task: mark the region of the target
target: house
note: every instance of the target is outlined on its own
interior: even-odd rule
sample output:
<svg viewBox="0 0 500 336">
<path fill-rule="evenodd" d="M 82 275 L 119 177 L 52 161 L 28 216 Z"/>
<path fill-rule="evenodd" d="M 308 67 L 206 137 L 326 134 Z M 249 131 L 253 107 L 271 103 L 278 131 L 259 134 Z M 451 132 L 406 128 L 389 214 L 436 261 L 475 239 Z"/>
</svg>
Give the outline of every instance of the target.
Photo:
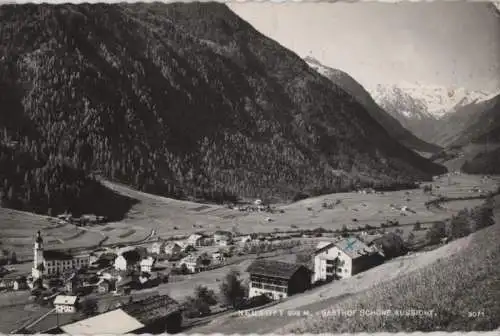
<svg viewBox="0 0 500 336">
<path fill-rule="evenodd" d="M 231 244 L 233 240 L 232 233 L 228 231 L 216 231 L 213 236 L 214 243 L 219 246 L 227 246 Z"/>
<path fill-rule="evenodd" d="M 314 253 L 314 271 L 313 282 L 323 281 L 338 278 L 348 278 L 356 274 L 383 263 L 384 257 L 379 253 L 378 249 L 374 248 L 368 246 L 357 238 L 348 238 L 324 246 L 318 249 Z"/>
<path fill-rule="evenodd" d="M 140 264 L 140 268 L 141 272 L 144 272 L 151 273 L 156 260 L 152 257 L 151 256 L 147 258 L 141 260 Z"/>
<path fill-rule="evenodd" d="M 14 280 L 13 285 L 13 290 L 17 291 L 18 290 L 24 290 L 28 289 L 27 278 L 24 276 L 19 276 Z"/>
<path fill-rule="evenodd" d="M 101 254 L 98 259 L 94 262 L 93 262 L 91 266 L 93 266 L 97 268 L 98 269 L 102 269 L 108 267 L 113 266 L 115 261 L 118 256 L 114 253 L 110 252 L 106 252 L 106 253 Z"/>
<path fill-rule="evenodd" d="M 223 253 L 219 251 L 217 252 L 212 253 L 212 263 L 214 264 L 218 264 L 224 262 L 226 258 L 225 259 L 224 253 Z"/>
<path fill-rule="evenodd" d="M 201 240 L 203 237 L 202 235 L 198 234 L 192 234 L 187 238 L 186 243 L 188 245 L 190 245 L 195 247 L 197 246 L 201 246 Z"/>
<path fill-rule="evenodd" d="M 99 273 L 99 277 L 102 279 L 110 280 L 114 281 L 115 280 L 119 280 L 123 277 L 126 276 L 127 271 L 118 270 L 114 268 L 111 268 L 104 270 Z"/>
<path fill-rule="evenodd" d="M 242 245 L 249 243 L 253 240 L 252 239 L 251 235 L 247 235 L 239 237 L 239 243 Z"/>
<path fill-rule="evenodd" d="M 154 296 L 122 306 L 121 309 L 130 316 L 131 316 L 144 325 L 142 329 L 135 332 L 136 333 L 173 333 L 181 331 L 182 319 L 181 309 L 179 303 L 166 295 L 157 296 Z"/>
<path fill-rule="evenodd" d="M 256 260 L 248 267 L 247 272 L 250 273 L 250 285 L 249 296 L 250 298 L 262 295 L 266 295 L 274 300 L 282 299 L 295 294 L 303 292 L 311 287 L 311 271 L 303 265 L 288 263 L 273 260 L 260 259 Z"/>
<path fill-rule="evenodd" d="M 159 255 L 165 253 L 165 247 L 167 244 L 165 241 L 161 240 L 160 241 L 154 242 L 151 246 L 150 250 L 152 254 L 156 254 Z"/>
<path fill-rule="evenodd" d="M 45 275 L 53 275 L 60 274 L 71 269 L 77 269 L 87 267 L 90 263 L 90 255 L 85 253 L 81 254 L 71 254 L 65 251 L 51 250 L 44 250 L 43 241 L 40 231 L 38 231 L 34 246 L 34 259 L 32 273 L 33 278 L 39 278 Z"/>
<path fill-rule="evenodd" d="M 195 233 L 191 235 L 186 239 L 184 249 L 188 246 L 196 247 L 203 246 L 208 246 L 213 245 L 213 238 L 206 235 L 207 234 L 199 233 Z"/>
<path fill-rule="evenodd" d="M 82 285 L 82 282 L 79 276 L 76 272 L 74 272 L 68 276 L 64 281 L 65 289 L 67 293 L 72 293 L 72 294 L 76 293 L 77 289 Z"/>
<path fill-rule="evenodd" d="M 19 290 L 23 290 L 28 289 L 28 282 L 26 277 L 25 276 L 21 276 L 18 274 L 9 274 L 5 276 L 0 280 L 0 288 L 11 289 L 16 291 Z"/>
<path fill-rule="evenodd" d="M 138 289 L 142 286 L 141 285 L 137 276 L 124 276 L 115 282 L 115 291 L 118 293 L 128 293 L 133 289 Z"/>
<path fill-rule="evenodd" d="M 14 283 L 18 276 L 14 274 L 6 274 L 0 281 L 0 288 L 5 288 L 12 289 L 14 285 Z"/>
<path fill-rule="evenodd" d="M 71 335 L 84 335 L 107 334 L 123 335 L 124 334 L 141 334 L 146 333 L 157 334 L 166 332 L 171 333 L 179 332 L 182 324 L 182 316 L 179 304 L 168 296 L 155 296 L 139 301 L 123 305 L 116 309 L 73 323 L 60 326 L 60 333 L 65 333 Z M 110 323 L 110 321 L 115 321 L 120 323 Z"/>
<path fill-rule="evenodd" d="M 176 242 L 172 242 L 170 243 L 165 245 L 163 249 L 163 252 L 166 254 L 171 256 L 180 254 L 183 250 L 183 246 L 180 243 Z"/>
<path fill-rule="evenodd" d="M 59 296 L 56 296 L 53 303 L 55 307 L 56 312 L 59 313 L 75 313 L 77 309 L 78 300 L 78 296 L 57 295 Z"/>
<path fill-rule="evenodd" d="M 180 260 L 179 264 L 178 262 L 178 267 L 182 267 L 184 264 L 185 266 L 189 272 L 194 273 L 200 272 L 204 267 L 208 266 L 211 262 L 211 258 L 204 254 L 197 254 L 193 255 L 190 255 Z"/>
<path fill-rule="evenodd" d="M 102 294 L 110 292 L 110 291 L 114 290 L 114 286 L 112 285 L 115 283 L 110 280 L 105 279 L 101 279 L 97 285 L 97 292 Z"/>
<path fill-rule="evenodd" d="M 89 264 L 92 265 L 94 264 L 99 260 L 100 256 L 99 254 L 92 252 L 89 255 Z"/>
</svg>

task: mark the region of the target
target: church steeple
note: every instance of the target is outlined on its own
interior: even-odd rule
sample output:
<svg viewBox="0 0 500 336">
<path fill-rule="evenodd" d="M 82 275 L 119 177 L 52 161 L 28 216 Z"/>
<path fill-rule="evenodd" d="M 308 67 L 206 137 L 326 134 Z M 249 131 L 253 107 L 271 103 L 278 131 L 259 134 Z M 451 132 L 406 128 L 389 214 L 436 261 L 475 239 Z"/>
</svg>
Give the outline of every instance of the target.
<svg viewBox="0 0 500 336">
<path fill-rule="evenodd" d="M 41 243 L 43 243 L 43 240 L 41 236 L 41 232 L 40 229 L 37 233 L 36 242 Z"/>
<path fill-rule="evenodd" d="M 36 236 L 35 243 L 35 249 L 43 249 L 43 240 L 41 235 L 41 231 L 38 231 Z"/>
<path fill-rule="evenodd" d="M 43 240 L 40 231 L 38 231 L 35 239 L 34 246 L 34 258 L 33 277 L 38 279 L 39 275 L 39 274 L 43 274 L 44 268 L 43 244 Z"/>
</svg>

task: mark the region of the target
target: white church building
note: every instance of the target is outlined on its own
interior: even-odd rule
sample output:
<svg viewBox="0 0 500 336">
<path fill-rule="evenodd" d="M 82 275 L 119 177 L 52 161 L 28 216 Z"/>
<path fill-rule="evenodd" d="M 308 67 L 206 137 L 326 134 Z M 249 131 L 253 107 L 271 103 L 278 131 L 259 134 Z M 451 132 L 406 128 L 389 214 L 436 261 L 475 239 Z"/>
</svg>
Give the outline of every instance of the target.
<svg viewBox="0 0 500 336">
<path fill-rule="evenodd" d="M 34 245 L 34 262 L 32 270 L 32 278 L 37 279 L 43 276 L 50 276 L 60 274 L 68 270 L 77 269 L 88 266 L 90 262 L 90 254 L 71 254 L 65 251 L 51 250 L 44 250 L 43 241 L 40 231 L 38 231 Z"/>
</svg>

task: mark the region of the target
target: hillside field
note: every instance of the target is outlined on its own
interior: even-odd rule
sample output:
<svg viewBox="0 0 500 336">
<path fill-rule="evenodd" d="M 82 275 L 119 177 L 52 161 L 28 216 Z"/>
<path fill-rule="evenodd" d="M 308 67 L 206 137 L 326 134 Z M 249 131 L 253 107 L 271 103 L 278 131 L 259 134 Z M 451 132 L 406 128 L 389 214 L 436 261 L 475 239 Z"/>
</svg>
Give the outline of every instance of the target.
<svg viewBox="0 0 500 336">
<path fill-rule="evenodd" d="M 480 176 L 466 175 L 456 175 L 449 178 L 443 177 L 433 182 L 433 186 L 439 186 L 434 195 L 427 195 L 420 189 L 404 191 L 386 192 L 382 195 L 378 194 L 340 193 L 311 198 L 289 204 L 276 205 L 278 210 L 283 210 L 283 213 L 251 212 L 244 212 L 217 205 L 195 203 L 171 199 L 138 192 L 122 185 L 103 181 L 107 187 L 117 192 L 139 200 L 125 219 L 119 223 L 123 226 L 131 226 L 154 230 L 157 236 L 164 237 L 189 234 L 195 231 L 214 231 L 218 229 L 234 230 L 242 233 L 263 232 L 272 232 L 277 230 L 314 229 L 320 227 L 327 229 L 340 229 L 345 225 L 349 228 L 363 227 L 366 225 L 379 226 L 389 220 L 397 221 L 401 224 L 412 224 L 418 221 L 422 223 L 443 220 L 450 217 L 450 213 L 463 209 L 462 205 L 456 206 L 451 201 L 446 207 L 449 211 L 428 210 L 424 203 L 439 195 L 453 198 L 479 196 L 470 192 L 473 187 L 478 187 L 484 192 L 496 190 L 497 182 L 493 179 L 484 179 Z M 332 209 L 324 209 L 322 203 L 333 203 L 338 200 L 341 202 Z M 467 207 L 473 207 L 481 203 L 481 200 L 465 200 Z M 398 208 L 406 206 L 416 213 L 406 211 L 404 217 Z"/>
<path fill-rule="evenodd" d="M 8 209 L 0 208 L 0 240 L 4 249 L 15 250 L 20 258 L 31 258 L 32 241 L 37 230 L 41 230 L 46 239 L 47 248 L 93 247 L 101 243 L 105 245 L 140 242 L 159 237 L 165 238 L 180 235 L 186 235 L 199 231 L 211 232 L 220 229 L 237 231 L 241 233 L 268 232 L 279 230 L 313 229 L 321 227 L 325 229 L 358 228 L 366 225 L 379 226 L 389 220 L 397 221 L 402 225 L 411 225 L 418 221 L 423 224 L 448 218 L 454 213 L 466 207 L 471 208 L 481 203 L 481 200 L 455 201 L 446 203 L 443 210 L 427 209 L 424 204 L 438 194 L 453 198 L 479 195 L 470 192 L 471 188 L 478 187 L 484 192 L 496 190 L 496 182 L 492 179 L 483 179 L 479 176 L 467 175 L 456 175 L 449 178 L 443 177 L 432 183 L 440 188 L 435 191 L 435 196 L 424 194 L 421 189 L 373 194 L 345 193 L 328 195 L 312 198 L 289 204 L 276 205 L 284 213 L 244 212 L 217 205 L 176 200 L 140 192 L 125 186 L 104 181 L 102 183 L 120 194 L 139 200 L 122 221 L 80 228 L 70 224 L 59 223 L 56 219 Z M 323 202 L 332 203 L 341 200 L 333 209 L 323 209 Z M 405 211 L 403 216 L 401 211 L 395 208 L 406 206 L 414 212 Z"/>
</svg>

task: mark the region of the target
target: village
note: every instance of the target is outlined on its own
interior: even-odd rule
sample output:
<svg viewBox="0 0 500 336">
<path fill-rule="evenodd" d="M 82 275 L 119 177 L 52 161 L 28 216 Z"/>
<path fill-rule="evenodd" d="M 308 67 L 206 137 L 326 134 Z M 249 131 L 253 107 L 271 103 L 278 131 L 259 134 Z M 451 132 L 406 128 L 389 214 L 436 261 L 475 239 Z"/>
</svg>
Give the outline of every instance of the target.
<svg viewBox="0 0 500 336">
<path fill-rule="evenodd" d="M 430 230 L 416 221 L 410 228 L 410 234 L 405 234 L 397 221 L 390 220 L 377 227 L 368 225 L 355 228 L 350 224 L 336 230 L 319 229 L 305 230 L 296 229 L 283 232 L 241 234 L 224 230 L 209 232 L 198 231 L 184 238 L 160 239 L 140 244 L 121 244 L 89 250 L 67 249 L 47 249 L 42 231 L 33 232 L 33 254 L 30 274 L 11 272 L 15 262 L 0 268 L 0 295 L 18 292 L 28 292 L 34 316 L 8 331 L 14 333 L 57 333 L 80 334 L 107 333 L 174 333 L 181 332 L 210 316 L 225 313 L 235 309 L 242 310 L 256 308 L 297 295 L 337 280 L 346 281 L 360 273 L 383 264 L 386 260 L 396 258 L 426 247 L 412 242 L 416 235 L 421 237 Z M 193 285 L 190 293 L 182 294 L 176 291 L 175 283 L 191 280 L 219 269 L 224 271 L 217 284 Z M 274 212 L 259 199 L 244 208 L 235 206 L 236 211 Z M 229 281 L 235 281 L 239 287 L 231 293 L 214 293 Z M 408 206 L 397 206 L 391 203 L 390 208 L 401 213 L 402 217 L 413 212 Z M 436 246 L 446 243 L 447 237 L 440 237 L 429 244 Z M 340 205 L 338 201 L 330 203 L 324 202 L 320 206 L 326 209 Z M 359 190 L 359 194 L 381 195 L 373 190 Z M 120 319 L 120 325 L 107 324 L 114 319 Z M 65 213 L 58 219 L 70 221 L 70 217 Z M 232 265 L 247 265 L 234 272 Z M 423 192 L 429 193 L 428 186 L 422 186 Z M 471 192 L 478 193 L 478 188 L 474 186 Z"/>
<path fill-rule="evenodd" d="M 41 305 L 53 307 L 52 311 L 43 318 L 27 325 L 16 331 L 26 333 L 91 333 L 100 331 L 99 323 L 106 319 L 124 316 L 131 321 L 127 330 L 109 330 L 116 333 L 140 332 L 181 332 L 182 306 L 168 295 L 153 295 L 137 300 L 116 300 L 110 305 L 110 295 L 114 298 L 134 298 L 130 294 L 153 288 L 169 281 L 169 276 L 193 274 L 205 271 L 224 264 L 234 251 L 263 244 L 261 240 L 250 235 L 237 237 L 226 231 L 217 231 L 212 236 L 193 234 L 184 241 L 156 242 L 147 247 L 120 247 L 113 249 L 100 249 L 90 253 L 72 254 L 63 251 L 45 250 L 43 236 L 38 231 L 33 243 L 34 259 L 31 275 L 12 278 L 4 275 L 0 286 L 16 291 L 30 290 L 30 298 Z M 265 296 L 269 300 L 280 300 L 309 289 L 312 285 L 351 276 L 383 261 L 383 253 L 373 244 L 367 245 L 357 238 L 348 238 L 336 242 L 320 242 L 313 253 L 313 271 L 307 264 L 284 262 L 262 258 L 254 261 L 247 270 L 250 280 L 247 299 Z M 161 304 L 154 321 L 144 324 L 144 311 L 150 311 L 149 305 L 158 306 L 158 300 L 165 303 Z M 85 322 L 75 320 L 78 310 L 96 309 Z M 142 307 L 141 313 L 132 314 L 130 306 Z M 164 328 L 158 329 L 158 320 Z M 96 325 L 89 327 L 90 321 Z M 93 309 L 89 302 L 96 305 Z"/>
</svg>

